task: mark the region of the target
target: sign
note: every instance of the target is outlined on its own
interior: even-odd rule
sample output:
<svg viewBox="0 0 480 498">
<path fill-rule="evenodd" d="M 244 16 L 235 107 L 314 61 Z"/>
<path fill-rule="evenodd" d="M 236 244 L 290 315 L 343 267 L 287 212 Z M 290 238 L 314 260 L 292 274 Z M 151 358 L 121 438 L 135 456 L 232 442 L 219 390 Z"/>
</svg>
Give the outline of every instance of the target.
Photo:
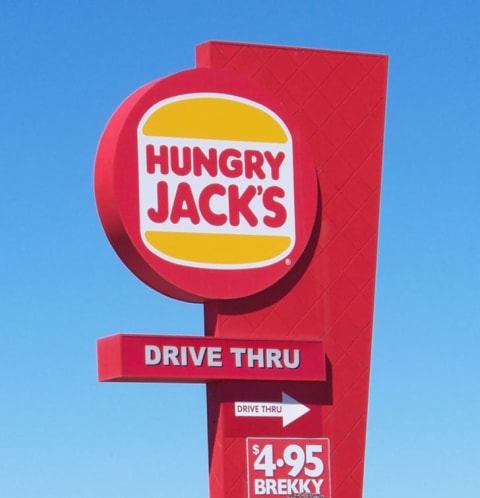
<svg viewBox="0 0 480 498">
<path fill-rule="evenodd" d="M 95 191 L 100 217 L 111 243 L 126 265 L 146 283 L 164 294 L 190 301 L 239 298 L 258 293 L 281 279 L 298 261 L 310 237 L 318 207 L 318 188 L 312 153 L 295 120 L 275 97 L 250 80 L 231 72 L 211 69 L 195 69 L 176 74 L 145 86 L 128 97 L 111 118 L 100 142 L 95 164 Z"/>
<path fill-rule="evenodd" d="M 331 498 L 330 481 L 330 457 L 329 440 L 325 438 L 247 438 L 248 477 L 248 498 L 254 498 L 268 496 L 296 497 L 306 496 L 318 498 Z"/>
<path fill-rule="evenodd" d="M 283 424 L 283 428 L 299 418 L 310 410 L 310 409 L 285 393 L 282 393 L 282 402 L 278 403 L 272 402 L 235 402 L 235 417 L 249 417 L 261 418 L 281 417 Z"/>
<path fill-rule="evenodd" d="M 170 297 L 205 304 L 205 337 L 118 334 L 98 340 L 98 372 L 100 381 L 127 382 L 206 382 L 209 448 L 210 498 L 269 497 L 361 498 L 366 433 L 387 71 L 387 58 L 381 55 L 208 41 L 196 48 L 196 68 L 168 76 L 144 86 L 128 97 L 112 116 L 100 140 L 95 165 L 95 194 L 100 218 L 112 246 L 130 270 L 146 284 Z"/>
<path fill-rule="evenodd" d="M 293 148 L 292 138 L 286 124 L 269 109 L 255 102 L 231 95 L 211 93 L 194 93 L 166 99 L 156 104 L 145 113 L 137 127 L 140 206 L 140 230 L 144 244 L 152 253 L 172 263 L 198 268 L 241 269 L 264 267 L 286 258 L 295 244 L 295 210 Z"/>
<path fill-rule="evenodd" d="M 326 380 L 326 371 L 324 351 L 322 342 L 304 341 L 276 341 L 221 339 L 210 337 L 125 334 L 119 334 L 98 340 L 98 376 L 100 381 L 159 382 L 203 382 L 214 380 L 280 380 L 315 381 Z"/>
</svg>

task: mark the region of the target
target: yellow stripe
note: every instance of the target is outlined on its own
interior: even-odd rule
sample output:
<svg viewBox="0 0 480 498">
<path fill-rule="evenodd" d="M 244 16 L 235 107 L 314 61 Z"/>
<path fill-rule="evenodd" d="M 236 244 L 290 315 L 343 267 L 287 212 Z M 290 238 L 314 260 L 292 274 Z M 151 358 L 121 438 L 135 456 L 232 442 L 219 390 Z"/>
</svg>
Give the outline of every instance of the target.
<svg viewBox="0 0 480 498">
<path fill-rule="evenodd" d="M 173 102 L 161 107 L 150 116 L 144 125 L 142 130 L 145 135 L 169 137 L 264 142 L 286 143 L 288 138 L 283 129 L 275 119 L 264 111 L 246 103 L 217 97 L 196 97 Z"/>
<path fill-rule="evenodd" d="M 178 260 L 195 263 L 230 265 L 256 263 L 270 260 L 282 254 L 289 246 L 291 242 L 290 236 L 247 235 L 225 234 L 191 233 L 186 233 L 155 231 L 148 231 L 144 233 L 148 242 L 159 251 L 165 255 Z"/>
</svg>

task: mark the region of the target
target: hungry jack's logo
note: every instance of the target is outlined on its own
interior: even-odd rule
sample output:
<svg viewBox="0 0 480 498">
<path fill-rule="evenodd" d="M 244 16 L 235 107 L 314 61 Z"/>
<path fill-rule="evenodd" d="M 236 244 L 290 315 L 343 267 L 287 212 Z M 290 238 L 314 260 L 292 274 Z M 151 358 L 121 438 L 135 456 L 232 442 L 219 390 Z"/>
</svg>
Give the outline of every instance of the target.
<svg viewBox="0 0 480 498">
<path fill-rule="evenodd" d="M 318 206 L 318 185 L 311 151 L 299 125 L 275 96 L 253 81 L 237 73 L 215 69 L 194 69 L 178 73 L 148 84 L 131 94 L 113 114 L 100 140 L 95 163 L 95 193 L 99 215 L 110 242 L 122 260 L 141 280 L 160 292 L 182 300 L 198 302 L 242 298 L 261 292 L 276 283 L 294 267 L 311 237 Z"/>
<path fill-rule="evenodd" d="M 214 268 L 252 268 L 268 265 L 286 257 L 295 243 L 295 210 L 292 141 L 288 128 L 276 114 L 258 103 L 232 95 L 212 93 L 196 93 L 166 99 L 149 108 L 138 125 L 138 159 L 140 228 L 143 241 L 150 251 L 171 262 L 195 267 Z"/>
</svg>

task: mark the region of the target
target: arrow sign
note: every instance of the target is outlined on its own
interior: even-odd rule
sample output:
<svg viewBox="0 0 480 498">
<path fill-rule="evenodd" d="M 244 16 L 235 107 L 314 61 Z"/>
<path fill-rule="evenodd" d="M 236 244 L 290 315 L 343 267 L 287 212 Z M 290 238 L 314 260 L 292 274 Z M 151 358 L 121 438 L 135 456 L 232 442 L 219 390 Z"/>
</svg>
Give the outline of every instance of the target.
<svg viewBox="0 0 480 498">
<path fill-rule="evenodd" d="M 282 393 L 282 402 L 277 403 L 273 402 L 235 402 L 235 416 L 240 417 L 281 417 L 283 420 L 283 427 L 285 427 L 311 410 L 290 396 L 283 392 Z"/>
</svg>

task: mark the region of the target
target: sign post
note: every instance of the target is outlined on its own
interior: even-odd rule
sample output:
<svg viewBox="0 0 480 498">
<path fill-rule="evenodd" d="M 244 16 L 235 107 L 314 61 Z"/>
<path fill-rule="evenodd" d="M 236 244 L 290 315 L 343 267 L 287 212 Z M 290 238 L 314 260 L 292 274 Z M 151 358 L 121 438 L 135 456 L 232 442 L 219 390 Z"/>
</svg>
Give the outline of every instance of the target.
<svg viewBox="0 0 480 498">
<path fill-rule="evenodd" d="M 374 292 L 387 65 L 386 56 L 208 41 L 197 48 L 197 67 L 147 85 L 130 96 L 112 117 L 100 141 L 95 170 L 95 191 L 100 218 L 110 241 L 123 262 L 148 285 L 170 297 L 205 304 L 205 338 L 118 335 L 98 340 L 99 379 L 104 381 L 207 382 L 207 396 L 211 498 L 256 498 L 262 496 L 314 496 L 318 498 L 360 498 L 362 494 Z"/>
</svg>

